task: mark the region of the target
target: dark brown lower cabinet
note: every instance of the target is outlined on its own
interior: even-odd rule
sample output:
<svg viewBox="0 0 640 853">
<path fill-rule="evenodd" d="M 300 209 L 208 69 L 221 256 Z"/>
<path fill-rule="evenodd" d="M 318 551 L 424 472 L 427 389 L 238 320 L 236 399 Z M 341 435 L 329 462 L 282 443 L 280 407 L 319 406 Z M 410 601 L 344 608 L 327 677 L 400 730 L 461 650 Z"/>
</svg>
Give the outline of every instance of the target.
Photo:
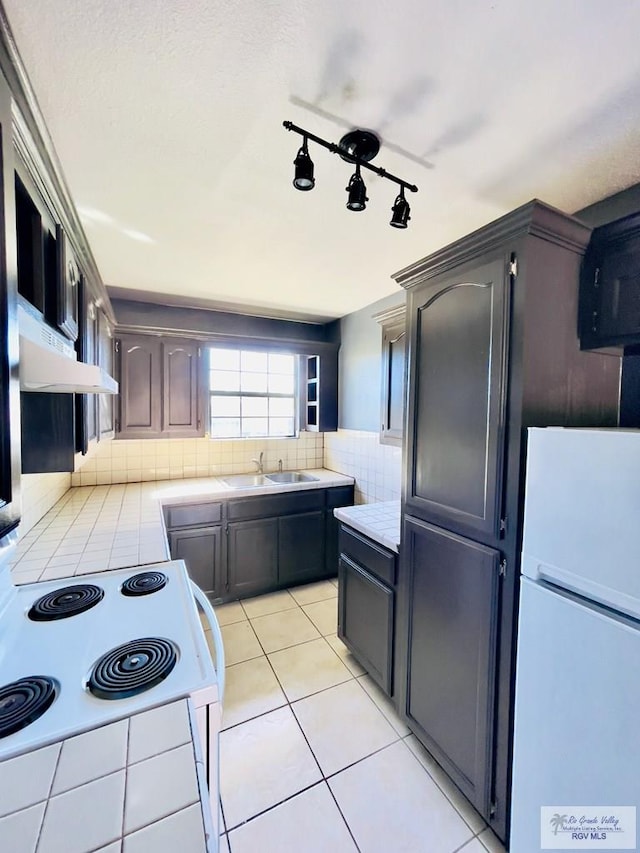
<svg viewBox="0 0 640 853">
<path fill-rule="evenodd" d="M 172 558 L 184 560 L 190 576 L 205 593 L 217 597 L 222 596 L 224 580 L 222 562 L 222 526 L 217 526 L 173 531 L 169 535 L 169 545 Z"/>
<path fill-rule="evenodd" d="M 353 485 L 348 486 L 246 497 L 224 501 L 169 505 L 163 509 L 169 540 L 170 553 L 173 559 L 184 559 L 190 575 L 200 587 L 218 602 L 234 600 L 336 575 L 338 566 L 337 521 L 333 516 L 333 507 L 353 504 Z"/>
<path fill-rule="evenodd" d="M 370 675 L 388 695 L 392 694 L 394 611 L 394 591 L 348 557 L 342 556 L 339 562 L 339 590 L 338 635 Z"/>
<path fill-rule="evenodd" d="M 280 584 L 292 584 L 318 578 L 325 574 L 324 531 L 324 510 L 318 510 L 278 518 L 278 580 Z"/>
<path fill-rule="evenodd" d="M 267 591 L 275 587 L 278 581 L 278 518 L 268 518 L 228 523 L 227 543 L 227 566 L 229 590 L 236 597 L 242 597 Z"/>
<path fill-rule="evenodd" d="M 407 622 L 408 636 L 406 714 L 415 733 L 481 814 L 488 816 L 491 808 L 491 783 L 493 744 L 493 714 L 495 690 L 500 554 L 495 550 L 416 519 L 405 517 L 403 536 L 408 604 Z"/>
</svg>

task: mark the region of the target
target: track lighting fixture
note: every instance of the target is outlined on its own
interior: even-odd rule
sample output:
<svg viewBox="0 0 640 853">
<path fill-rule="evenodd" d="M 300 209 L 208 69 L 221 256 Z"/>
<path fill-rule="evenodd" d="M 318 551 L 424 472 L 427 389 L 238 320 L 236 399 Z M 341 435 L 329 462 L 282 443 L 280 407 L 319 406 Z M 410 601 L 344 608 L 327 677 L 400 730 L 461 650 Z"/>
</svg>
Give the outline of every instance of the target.
<svg viewBox="0 0 640 853">
<path fill-rule="evenodd" d="M 296 189 L 303 191 L 307 191 L 312 190 L 315 184 L 314 173 L 314 165 L 308 153 L 307 140 L 306 135 L 303 139 L 303 145 L 299 150 L 294 161 L 295 173 L 293 184 Z"/>
<path fill-rule="evenodd" d="M 346 204 L 347 209 L 354 211 L 361 211 L 365 209 L 368 199 L 366 196 L 366 187 L 360 173 L 360 165 L 358 162 L 355 173 L 352 175 L 346 190 L 348 193 L 348 200 Z"/>
<path fill-rule="evenodd" d="M 407 228 L 408 221 L 410 218 L 410 207 L 404 196 L 404 187 L 401 187 L 400 192 L 396 198 L 392 210 L 392 218 L 389 224 L 393 227 L 403 229 Z"/>
<path fill-rule="evenodd" d="M 356 168 L 346 188 L 348 195 L 346 207 L 353 211 L 363 211 L 368 200 L 364 181 L 361 175 L 361 168 L 368 169 L 381 177 L 400 185 L 400 191 L 393 204 L 391 226 L 397 228 L 406 229 L 410 216 L 410 208 L 404 194 L 405 189 L 414 192 L 418 192 L 418 187 L 401 179 L 370 163 L 379 151 L 380 139 L 371 131 L 355 129 L 344 135 L 338 144 L 331 143 L 285 120 L 282 125 L 287 129 L 303 136 L 303 143 L 294 160 L 295 171 L 293 184 L 296 189 L 307 191 L 315 186 L 314 165 L 308 153 L 308 139 L 336 154 L 349 163 L 355 164 Z"/>
</svg>

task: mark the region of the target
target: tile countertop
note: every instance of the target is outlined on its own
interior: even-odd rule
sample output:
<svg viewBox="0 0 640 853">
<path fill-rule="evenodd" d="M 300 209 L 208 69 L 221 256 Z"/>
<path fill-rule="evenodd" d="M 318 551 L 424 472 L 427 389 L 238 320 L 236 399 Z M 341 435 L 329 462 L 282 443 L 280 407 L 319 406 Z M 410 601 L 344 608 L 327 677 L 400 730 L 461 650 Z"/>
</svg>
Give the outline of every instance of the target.
<svg viewBox="0 0 640 853">
<path fill-rule="evenodd" d="M 325 469 L 313 469 L 306 472 L 316 477 L 318 481 L 240 489 L 227 487 L 222 478 L 202 478 L 73 488 L 19 541 L 12 567 L 12 579 L 16 584 L 64 578 L 111 569 L 131 567 L 170 559 L 162 511 L 162 505 L 244 497 L 354 484 L 353 478 Z"/>
<path fill-rule="evenodd" d="M 212 830 L 203 817 L 201 799 L 207 798 L 202 775 L 198 776 L 192 733 L 193 718 L 188 700 L 183 699 L 123 720 L 118 721 L 3 762 L 0 777 L 0 850 L 26 853 L 86 853 L 91 850 L 106 853 L 175 853 L 205 853 L 207 846 L 205 838 Z"/>
<path fill-rule="evenodd" d="M 388 501 L 356 506 L 338 508 L 334 509 L 334 516 L 346 524 L 387 548 L 397 553 L 399 552 L 401 523 L 400 518 L 400 501 Z"/>
</svg>

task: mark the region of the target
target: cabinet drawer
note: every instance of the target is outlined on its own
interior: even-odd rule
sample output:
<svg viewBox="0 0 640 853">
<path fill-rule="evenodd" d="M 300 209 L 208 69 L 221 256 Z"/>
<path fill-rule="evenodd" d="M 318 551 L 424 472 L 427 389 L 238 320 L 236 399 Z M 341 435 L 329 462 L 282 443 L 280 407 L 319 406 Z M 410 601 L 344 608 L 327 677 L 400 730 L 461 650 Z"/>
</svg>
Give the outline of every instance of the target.
<svg viewBox="0 0 640 853">
<path fill-rule="evenodd" d="M 218 503 L 200 503 L 198 504 L 185 504 L 173 506 L 169 506 L 165 508 L 165 513 L 167 528 L 171 529 L 179 527 L 188 527 L 204 525 L 219 522 L 221 518 L 222 505 Z"/>
<path fill-rule="evenodd" d="M 242 520 L 251 518 L 272 517 L 300 512 L 310 511 L 323 508 L 324 504 L 324 490 L 320 489 L 305 491 L 299 491 L 274 495 L 252 497 L 231 501 L 227 504 L 228 521 Z"/>
<path fill-rule="evenodd" d="M 366 568 L 373 574 L 388 584 L 395 585 L 396 581 L 396 563 L 395 554 L 380 546 L 358 533 L 342 524 L 340 528 L 340 552 Z"/>
</svg>

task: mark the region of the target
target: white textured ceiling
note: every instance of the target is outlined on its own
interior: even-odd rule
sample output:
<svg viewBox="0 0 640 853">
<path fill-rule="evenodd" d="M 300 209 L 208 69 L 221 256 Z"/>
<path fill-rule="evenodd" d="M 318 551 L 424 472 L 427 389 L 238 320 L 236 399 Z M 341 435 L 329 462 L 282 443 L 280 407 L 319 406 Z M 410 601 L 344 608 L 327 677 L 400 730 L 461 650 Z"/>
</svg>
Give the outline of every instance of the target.
<svg viewBox="0 0 640 853">
<path fill-rule="evenodd" d="M 10 24 L 48 125 L 106 285 L 197 297 L 276 312 L 280 310 L 326 318 L 344 315 L 395 290 L 389 274 L 535 196 L 571 212 L 640 181 L 640 4 L 635 0 L 335 0 L 127 0 L 3 0 Z M 301 138 L 282 128 L 285 118 L 335 142 L 353 125 L 374 129 L 384 141 L 375 163 L 419 186 L 420 192 L 409 195 L 413 217 L 406 232 L 388 227 L 395 186 L 366 172 L 370 203 L 364 213 L 347 212 L 345 188 L 352 168 L 330 152 L 309 146 L 316 166 L 316 188 L 310 193 L 295 192 L 291 184 L 293 159 Z"/>
</svg>

